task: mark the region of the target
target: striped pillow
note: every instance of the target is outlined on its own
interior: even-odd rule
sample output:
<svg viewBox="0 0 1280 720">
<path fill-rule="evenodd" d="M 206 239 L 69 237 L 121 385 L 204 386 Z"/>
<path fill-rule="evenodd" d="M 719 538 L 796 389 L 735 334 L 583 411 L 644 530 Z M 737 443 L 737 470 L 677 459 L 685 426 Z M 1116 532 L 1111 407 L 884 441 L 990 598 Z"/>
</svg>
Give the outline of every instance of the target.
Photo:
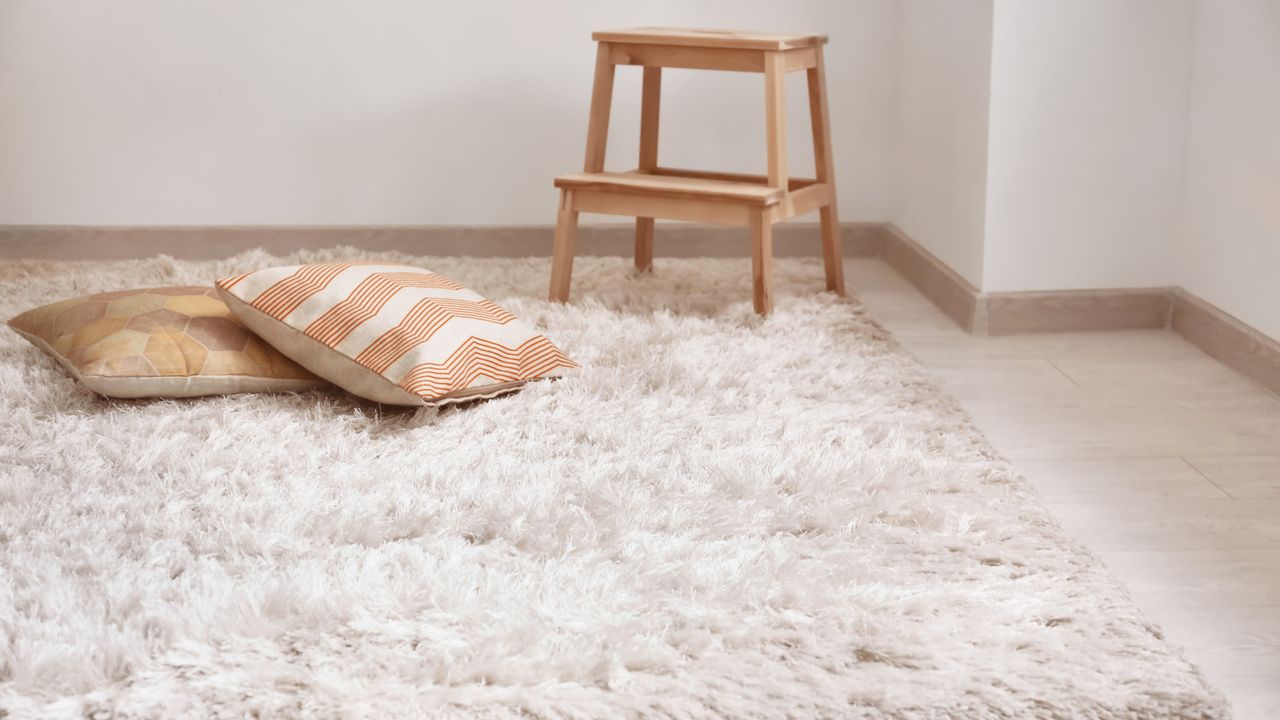
<svg viewBox="0 0 1280 720">
<path fill-rule="evenodd" d="M 343 262 L 269 268 L 218 280 L 216 286 L 229 307 L 251 330 L 304 367 L 355 394 L 382 403 L 401 405 L 436 405 L 490 397 L 517 390 L 528 380 L 558 375 L 576 365 L 535 329 L 494 303 L 448 279 L 424 269 L 378 262 Z"/>
</svg>

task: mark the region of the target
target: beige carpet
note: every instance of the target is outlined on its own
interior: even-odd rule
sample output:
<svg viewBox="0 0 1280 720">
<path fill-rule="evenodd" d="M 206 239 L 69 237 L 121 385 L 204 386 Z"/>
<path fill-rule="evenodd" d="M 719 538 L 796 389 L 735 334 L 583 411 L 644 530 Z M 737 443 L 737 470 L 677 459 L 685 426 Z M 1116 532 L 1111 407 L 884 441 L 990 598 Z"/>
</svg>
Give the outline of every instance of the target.
<svg viewBox="0 0 1280 720">
<path fill-rule="evenodd" d="M 545 329 L 584 369 L 506 398 L 442 412 L 382 409 L 336 392 L 164 402 L 109 402 L 88 394 L 12 332 L 0 340 L 0 717 L 110 717 L 857 718 L 1225 718 L 1222 699 L 1136 609 L 1116 580 L 1060 528 L 957 408 L 859 304 L 822 293 L 819 263 L 783 260 L 777 267 L 777 313 L 761 323 L 750 311 L 748 263 L 737 260 L 660 260 L 656 276 L 633 278 L 626 260 L 587 258 L 577 262 L 574 305 L 544 303 L 547 260 L 417 259 L 418 263 L 469 285 Z M 280 260 L 253 253 L 221 262 L 0 263 L 0 313 L 87 292 L 152 285 L 193 284 Z"/>
</svg>

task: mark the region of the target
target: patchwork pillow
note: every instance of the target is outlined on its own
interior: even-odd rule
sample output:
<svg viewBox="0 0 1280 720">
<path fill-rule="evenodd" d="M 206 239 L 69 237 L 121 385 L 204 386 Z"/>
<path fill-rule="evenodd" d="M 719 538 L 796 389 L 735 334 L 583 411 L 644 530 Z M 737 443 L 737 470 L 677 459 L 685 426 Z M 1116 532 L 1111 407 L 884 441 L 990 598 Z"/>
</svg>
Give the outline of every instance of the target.
<svg viewBox="0 0 1280 720">
<path fill-rule="evenodd" d="M 269 268 L 219 280 L 216 285 L 228 305 L 247 326 L 295 361 L 352 393 L 382 403 L 401 405 L 437 405 L 495 396 L 519 389 L 528 380 L 556 376 L 576 365 L 539 332 L 498 305 L 448 279 L 421 268 L 376 262 L 343 262 Z"/>
<path fill-rule="evenodd" d="M 255 336 L 234 317 L 214 289 L 205 287 L 165 287 L 103 293 L 67 300 L 29 310 L 9 320 L 8 325 L 38 347 L 55 357 L 71 374 L 96 393 L 116 398 L 181 397 L 248 392 L 299 391 L 328 385 Z"/>
</svg>

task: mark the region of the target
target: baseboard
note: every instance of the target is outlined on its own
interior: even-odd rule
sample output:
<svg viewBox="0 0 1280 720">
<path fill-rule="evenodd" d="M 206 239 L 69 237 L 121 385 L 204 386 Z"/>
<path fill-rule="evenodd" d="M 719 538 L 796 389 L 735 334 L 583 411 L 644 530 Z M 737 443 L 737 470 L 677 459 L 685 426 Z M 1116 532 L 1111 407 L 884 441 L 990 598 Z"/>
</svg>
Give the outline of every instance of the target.
<svg viewBox="0 0 1280 720">
<path fill-rule="evenodd" d="M 1280 394 L 1280 343 L 1210 303 L 1180 288 L 1171 291 L 1171 327 L 1205 352 L 1250 378 L 1273 393 Z"/>
<path fill-rule="evenodd" d="M 1155 328 L 1176 330 L 1196 346 L 1274 393 L 1280 394 L 1280 343 L 1206 301 L 1179 287 L 1131 288 L 983 293 L 895 226 L 888 225 L 883 243 L 883 259 L 908 279 L 958 325 L 971 333 L 998 335 L 1037 332 L 1090 331 Z"/>
<path fill-rule="evenodd" d="M 1088 331 L 1151 328 L 1168 328 L 1172 304 L 1171 288 L 1118 288 L 1027 292 L 984 293 L 978 300 L 986 306 L 987 332 L 992 335 L 1038 332 Z"/>
<path fill-rule="evenodd" d="M 890 265 L 909 280 L 950 318 L 967 331 L 977 334 L 986 333 L 986 320 L 979 290 L 896 226 L 889 224 L 884 227 L 882 258 Z"/>
<path fill-rule="evenodd" d="M 1030 332 L 1082 331 L 1160 327 L 1168 327 L 1172 303 L 1169 288 L 1073 290 L 1028 292 L 983 293 L 895 225 L 887 225 L 882 258 L 909 280 L 962 328 L 973 334 L 1010 334 Z"/>
<path fill-rule="evenodd" d="M 549 256 L 554 232 L 551 225 L 513 226 L 148 226 L 126 227 L 64 226 L 0 226 L 0 259 L 72 259 L 95 260 L 144 258 L 162 254 L 181 259 L 215 259 L 259 247 L 278 255 L 300 249 L 346 245 L 374 251 L 395 251 L 423 255 L 465 255 L 487 257 Z M 749 257 L 751 253 L 747 233 L 740 229 L 696 224 L 674 223 L 660 225 L 655 234 L 655 255 L 669 257 Z M 579 255 L 631 256 L 634 246 L 634 224 L 582 225 L 577 238 Z M 783 223 L 774 228 L 774 252 L 777 257 L 822 257 L 817 223 Z M 855 222 L 842 224 L 842 246 L 845 257 L 880 256 L 883 243 L 883 223 Z"/>
</svg>

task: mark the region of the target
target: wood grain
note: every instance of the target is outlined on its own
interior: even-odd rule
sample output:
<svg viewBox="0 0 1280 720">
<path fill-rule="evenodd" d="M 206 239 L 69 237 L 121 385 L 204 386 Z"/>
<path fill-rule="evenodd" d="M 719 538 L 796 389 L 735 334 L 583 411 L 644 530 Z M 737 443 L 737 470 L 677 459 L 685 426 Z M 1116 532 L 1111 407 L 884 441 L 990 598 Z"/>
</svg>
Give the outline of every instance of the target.
<svg viewBox="0 0 1280 720">
<path fill-rule="evenodd" d="M 1259 606 L 1276 602 L 1280 595 L 1280 549 L 1259 549 L 1245 548 L 1224 550 L 1120 551 L 1104 553 L 1103 560 L 1115 571 L 1123 574 L 1135 599 L 1144 608 L 1169 607 L 1206 607 Z"/>
<path fill-rule="evenodd" d="M 638 172 L 601 172 L 597 173 L 576 173 L 555 177 L 555 186 L 559 188 L 583 189 L 614 192 L 661 198 L 678 198 L 705 201 L 738 203 L 747 205 L 766 206 L 779 202 L 785 194 L 785 190 L 768 186 L 708 179 L 645 174 Z"/>
<path fill-rule="evenodd" d="M 1262 454 L 1258 455 L 1228 455 L 1224 456 L 1192 455 L 1186 457 L 1187 462 L 1230 496 L 1240 498 L 1280 498 L 1280 454 Z"/>
<path fill-rule="evenodd" d="M 765 64 L 765 102 L 768 185 L 775 188 L 786 189 L 788 185 L 788 165 L 786 139 L 785 61 L 780 53 L 767 53 Z"/>
<path fill-rule="evenodd" d="M 599 172 L 603 170 L 607 151 L 607 139 L 614 83 L 615 67 L 610 56 L 610 46 L 606 43 L 600 43 L 597 52 L 589 116 L 586 149 L 583 172 Z"/>
<path fill-rule="evenodd" d="M 1015 467 L 1033 481 L 1043 497 L 1054 502 L 1065 502 L 1089 500 L 1128 500 L 1178 498 L 1222 498 L 1228 496 L 1223 490 L 1178 456 L 1154 457 L 1068 458 L 1015 461 Z M 995 368 L 994 373 L 1006 372 L 1007 362 L 990 362 Z M 1027 392 L 1035 392 L 1034 388 L 1027 388 Z"/>
<path fill-rule="evenodd" d="M 1256 607 L 1239 607 L 1226 611 L 1219 607 L 1144 608 L 1150 616 L 1166 628 L 1170 641 L 1184 647 L 1197 664 L 1211 676 L 1280 676 L 1280 605 L 1270 604 Z"/>
<path fill-rule="evenodd" d="M 555 233 L 549 295 L 552 301 L 567 302 L 569 297 L 578 221 L 578 212 L 575 207 L 573 190 L 562 190 L 557 211 L 557 221 Z"/>
<path fill-rule="evenodd" d="M 985 334 L 984 318 L 979 314 L 978 291 L 975 287 L 895 226 L 890 225 L 883 251 L 884 260 L 909 280 L 944 313 L 962 328 L 972 333 Z"/>
<path fill-rule="evenodd" d="M 580 212 L 637 217 L 648 217 L 719 224 L 746 228 L 759 205 L 674 196 L 666 196 L 641 193 L 624 193 L 612 188 L 605 189 L 581 187 L 574 192 L 574 207 Z"/>
<path fill-rule="evenodd" d="M 645 67 L 643 73 L 639 151 L 638 169 L 645 172 L 650 172 L 658 166 L 662 67 Z M 634 262 L 637 269 L 643 272 L 653 270 L 653 248 L 655 221 L 653 217 L 637 217 L 635 221 L 635 239 Z"/>
<path fill-rule="evenodd" d="M 654 27 L 636 27 L 615 30 L 597 31 L 592 34 L 593 40 L 600 42 L 735 49 L 777 51 L 821 45 L 827 42 L 827 36 L 822 34 L 793 34 L 749 31 Z"/>
<path fill-rule="evenodd" d="M 651 217 L 637 217 L 635 223 L 635 237 L 634 264 L 637 269 L 643 272 L 653 271 L 653 250 L 655 230 L 655 220 Z"/>
<path fill-rule="evenodd" d="M 662 67 L 646 67 L 643 71 L 638 169 L 643 172 L 651 172 L 658 167 L 658 153 L 659 147 Z"/>
<path fill-rule="evenodd" d="M 692 47 L 653 45 L 634 45 L 612 44 L 611 59 L 616 65 L 636 65 L 648 67 L 665 67 L 687 69 L 764 73 L 764 52 L 757 50 L 733 49 L 711 49 Z"/>
<path fill-rule="evenodd" d="M 1167 328 L 1171 306 L 1168 288 L 1132 289 L 1065 290 L 1038 292 L 1007 292 L 985 294 L 985 302 L 989 333 L 993 335 L 1030 332 L 1047 332 L 1149 328 Z"/>
<path fill-rule="evenodd" d="M 783 53 L 786 71 L 789 72 L 814 68 L 820 61 L 822 50 L 821 44 L 817 46 L 800 49 L 788 50 Z"/>
<path fill-rule="evenodd" d="M 754 309 L 758 314 L 765 315 L 772 311 L 773 301 L 771 292 L 773 255 L 772 244 L 772 223 L 767 212 L 763 210 L 752 213 L 750 224 L 753 263 L 752 268 Z"/>
<path fill-rule="evenodd" d="M 781 202 L 771 206 L 771 217 L 774 222 L 781 222 L 788 219 L 815 211 L 824 211 L 833 201 L 833 195 L 825 184 L 815 184 L 803 187 L 797 190 L 793 190 L 783 197 Z M 838 238 L 833 246 L 828 245 L 826 234 L 827 223 L 823 222 L 824 259 L 828 257 L 827 252 L 831 250 L 839 252 Z M 819 217 L 829 217 L 824 215 Z"/>
<path fill-rule="evenodd" d="M 1246 502 L 1228 498 L 1213 499 L 1145 499 L 1132 501 L 1088 502 L 1053 502 L 1047 503 L 1067 529 L 1079 537 L 1087 538 L 1091 547 L 1099 551 L 1140 550 L 1214 550 L 1280 548 L 1280 498 L 1256 499 Z"/>
<path fill-rule="evenodd" d="M 1173 328 L 1208 353 L 1273 392 L 1280 395 L 1280 343 L 1181 288 L 1102 289 L 982 293 L 891 223 L 883 252 L 884 259 L 905 276 L 963 329 L 975 334 L 1001 335 L 1025 333 L 1163 328 Z"/>
<path fill-rule="evenodd" d="M 829 104 L 826 93 L 825 63 L 822 46 L 818 46 L 813 51 L 815 56 L 813 66 L 806 71 L 816 179 L 826 186 L 825 203 L 818 205 L 822 230 L 824 266 L 827 290 L 843 296 L 845 288 L 838 225 L 837 195 L 829 116 Z M 797 213 L 803 210 L 796 208 Z"/>
<path fill-rule="evenodd" d="M 1280 394 L 1280 342 L 1270 338 L 1231 315 L 1184 290 L 1178 289 L 1172 293 L 1172 328 L 1182 334 L 1207 353 L 1239 371 L 1273 393 Z"/>
<path fill-rule="evenodd" d="M 731 182 L 769 185 L 769 180 L 767 175 L 717 171 L 699 170 L 658 166 L 646 172 L 656 175 L 668 175 L 677 177 L 698 178 Z M 788 177 L 788 189 L 793 192 L 803 188 L 817 184 L 818 180 L 811 178 L 804 178 Z"/>
</svg>

